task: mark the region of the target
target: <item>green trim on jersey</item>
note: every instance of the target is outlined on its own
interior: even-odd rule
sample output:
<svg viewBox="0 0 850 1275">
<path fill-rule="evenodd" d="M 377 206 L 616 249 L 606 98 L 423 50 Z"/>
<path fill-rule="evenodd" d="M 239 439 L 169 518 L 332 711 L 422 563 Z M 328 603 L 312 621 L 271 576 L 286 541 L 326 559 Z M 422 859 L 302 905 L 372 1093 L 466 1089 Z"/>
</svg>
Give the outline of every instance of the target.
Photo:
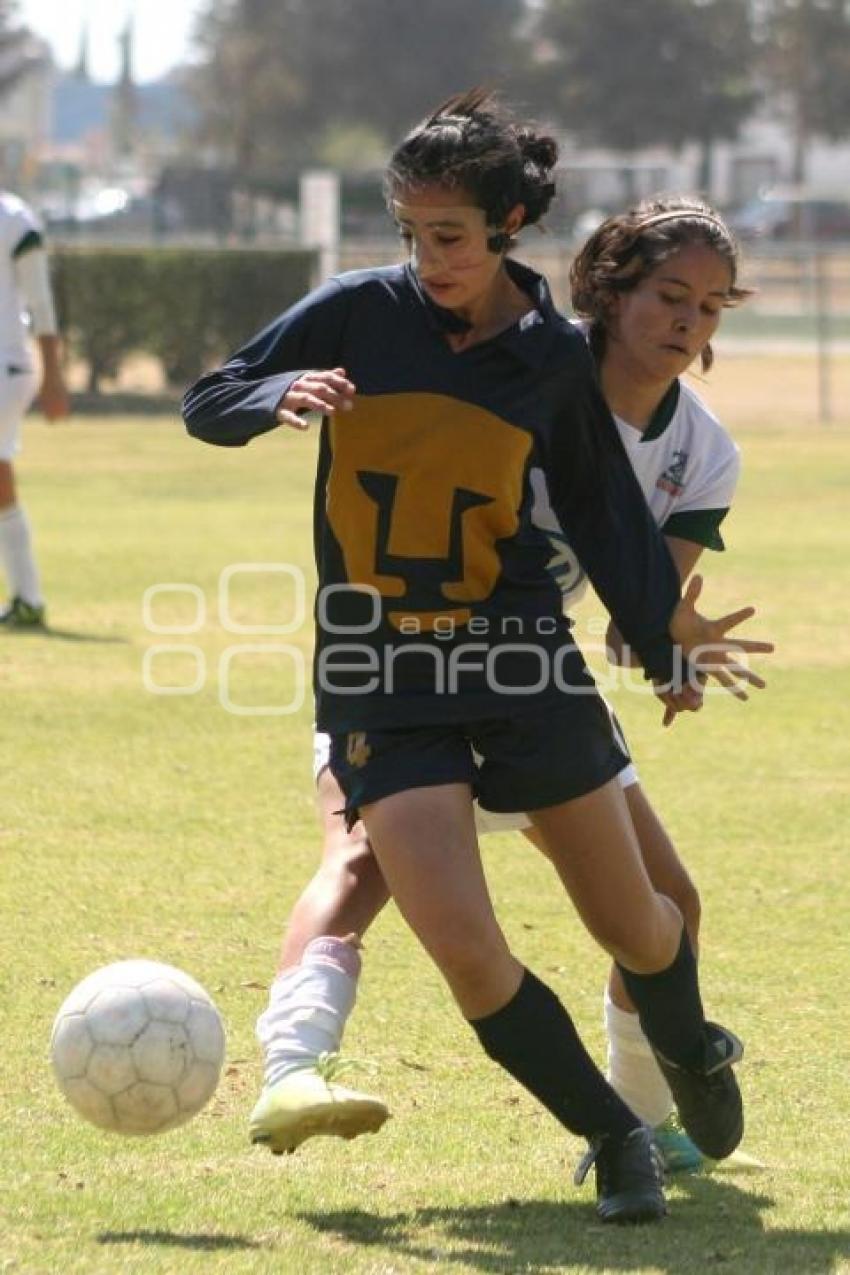
<svg viewBox="0 0 850 1275">
<path fill-rule="evenodd" d="M 642 432 L 640 442 L 649 442 L 661 437 L 672 420 L 678 406 L 680 395 L 680 386 L 679 381 L 675 380 L 668 389 L 652 415 L 646 429 Z"/>
<path fill-rule="evenodd" d="M 726 548 L 718 528 L 729 511 L 728 507 L 688 511 L 673 512 L 660 529 L 665 536 L 671 536 L 690 541 L 712 550 L 722 551 Z"/>
<path fill-rule="evenodd" d="M 21 240 L 16 245 L 12 251 L 11 255 L 14 260 L 34 249 L 42 246 L 44 242 L 43 237 L 38 231 L 31 229 L 25 233 Z"/>
</svg>

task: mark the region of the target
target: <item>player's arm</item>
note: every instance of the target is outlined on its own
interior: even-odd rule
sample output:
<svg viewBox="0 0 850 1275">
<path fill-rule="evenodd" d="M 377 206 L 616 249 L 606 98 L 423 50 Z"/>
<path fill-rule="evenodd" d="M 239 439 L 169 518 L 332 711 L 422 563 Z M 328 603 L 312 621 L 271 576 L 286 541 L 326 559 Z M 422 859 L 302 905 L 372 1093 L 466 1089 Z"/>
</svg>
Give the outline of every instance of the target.
<svg viewBox="0 0 850 1275">
<path fill-rule="evenodd" d="M 705 545 L 666 534 L 664 538 L 678 572 L 680 583 L 684 585 L 704 551 Z M 627 647 L 614 621 L 610 619 L 606 633 L 606 645 L 609 661 L 613 664 L 625 667 L 637 667 L 639 662 L 635 653 Z"/>
<path fill-rule="evenodd" d="M 721 433 L 716 443 L 716 463 L 702 468 L 693 486 L 689 487 L 686 501 L 676 506 L 666 519 L 661 529 L 676 566 L 682 586 L 688 580 L 704 550 L 723 551 L 725 547 L 720 529 L 732 503 L 740 474 L 740 457 L 737 447 L 725 433 Z M 616 625 L 611 621 L 606 639 L 611 663 L 634 668 L 639 663 L 634 652 L 626 647 Z"/>
<path fill-rule="evenodd" d="M 61 347 L 49 275 L 48 259 L 40 234 L 32 229 L 22 239 L 13 252 L 13 265 L 16 284 L 29 313 L 41 356 L 42 377 L 38 402 L 48 420 L 56 420 L 67 416 L 69 412 L 69 401 L 62 368 Z"/>
<path fill-rule="evenodd" d="M 704 545 L 665 534 L 664 538 L 676 566 L 682 586 L 690 576 L 705 549 Z"/>
<path fill-rule="evenodd" d="M 667 626 L 680 597 L 680 583 L 675 563 L 650 512 L 607 407 L 593 377 L 585 346 L 575 350 L 576 360 L 586 360 L 586 373 L 575 376 L 563 389 L 561 406 L 543 458 L 553 511 L 601 601 L 639 657 L 648 676 L 666 682 L 674 676 L 675 654 Z M 576 483 L 577 473 L 588 476 L 580 489 Z"/>
<path fill-rule="evenodd" d="M 223 446 L 241 446 L 285 421 L 295 384 L 314 373 L 315 369 L 337 369 L 349 300 L 340 283 L 332 280 L 281 315 L 228 360 L 223 366 L 201 377 L 183 396 L 183 417 L 189 434 L 204 441 Z M 296 410 L 312 410 L 308 402 Z"/>
<path fill-rule="evenodd" d="M 702 692 L 695 675 L 704 672 L 740 698 L 747 698 L 741 683 L 763 687 L 763 680 L 738 662 L 739 651 L 766 652 L 774 648 L 767 642 L 729 637 L 730 631 L 754 614 L 753 608 L 744 608 L 712 621 L 695 609 L 702 581 L 695 575 L 681 598 L 678 570 L 648 507 L 609 412 L 593 378 L 576 377 L 547 443 L 544 462 L 554 511 L 601 600 L 655 685 L 680 681 L 677 674 L 686 675 L 676 706 L 679 710 L 699 704 Z M 588 442 L 597 449 L 596 466 L 581 453 Z M 576 475 L 584 480 L 587 496 L 576 501 Z M 680 648 L 687 667 L 678 669 L 674 643 Z M 575 412 L 589 413 L 583 421 Z"/>
<path fill-rule="evenodd" d="M 50 421 L 61 420 L 70 414 L 70 404 L 62 366 L 61 342 L 58 334 L 41 333 L 37 338 L 42 363 L 42 380 L 38 399 L 39 405 L 45 416 Z"/>
</svg>

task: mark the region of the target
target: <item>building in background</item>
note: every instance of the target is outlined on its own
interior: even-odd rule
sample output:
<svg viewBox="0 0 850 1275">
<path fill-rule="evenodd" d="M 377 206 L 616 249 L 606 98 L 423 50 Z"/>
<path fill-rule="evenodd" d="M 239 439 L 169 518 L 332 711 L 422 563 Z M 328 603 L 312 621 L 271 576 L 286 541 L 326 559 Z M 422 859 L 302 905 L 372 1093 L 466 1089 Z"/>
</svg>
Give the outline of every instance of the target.
<svg viewBox="0 0 850 1275">
<path fill-rule="evenodd" d="M 297 234 L 298 174 L 285 169 L 261 186 L 240 181 L 210 147 L 200 151 L 187 142 L 195 111 L 180 68 L 154 83 L 137 84 L 133 72 L 133 27 L 130 19 L 119 38 L 121 65 L 116 84 L 95 83 L 89 74 L 88 33 L 83 27 L 76 66 L 66 71 L 56 69 L 46 42 L 26 31 L 0 47 L 0 90 L 7 83 L 0 115 L 0 182 L 29 196 L 61 235 L 124 239 L 177 234 L 220 241 L 279 241 Z M 660 146 L 627 153 L 580 146 L 564 135 L 557 207 L 548 221 L 555 235 L 573 237 L 583 234 L 596 217 L 659 190 L 688 192 L 700 189 L 704 157 L 696 144 L 676 150 Z M 723 210 L 739 209 L 767 189 L 789 185 L 795 168 L 794 140 L 780 103 L 771 103 L 754 114 L 735 141 L 715 143 L 710 157 L 708 197 Z M 343 238 L 362 239 L 388 234 L 379 171 L 341 173 Z M 807 186 L 824 199 L 834 194 L 846 200 L 850 187 L 850 140 L 833 144 L 816 138 L 807 145 Z"/>
<path fill-rule="evenodd" d="M 697 146 L 687 146 L 678 152 L 663 146 L 628 152 L 577 147 L 567 137 L 562 151 L 560 188 L 564 192 L 568 217 L 578 216 L 584 209 L 611 211 L 658 191 L 689 192 L 700 190 L 701 155 Z M 707 193 L 712 202 L 724 209 L 739 209 L 767 190 L 792 184 L 794 165 L 794 144 L 789 130 L 774 113 L 766 110 L 751 117 L 735 141 L 717 143 L 712 156 L 710 189 Z M 807 150 L 807 185 L 812 191 L 850 200 L 850 141 L 836 143 L 814 138 Z"/>
<path fill-rule="evenodd" d="M 0 121 L 0 182 L 27 195 L 59 232 L 115 231 L 125 235 L 148 234 L 154 214 L 151 192 L 163 167 L 177 155 L 190 112 L 179 71 L 152 83 L 136 84 L 133 73 L 133 33 L 130 21 L 119 38 L 122 68 L 114 85 L 93 82 L 89 73 L 87 29 L 81 31 L 79 56 L 73 70 L 60 70 L 55 66 L 48 43 L 27 32 L 16 47 L 22 69 L 4 95 Z M 0 83 L 5 69 L 0 59 Z"/>
<path fill-rule="evenodd" d="M 42 153 L 49 142 L 51 127 L 51 103 L 55 71 L 49 46 L 44 40 L 24 30 L 0 44 L 0 83 L 3 87 L 0 115 L 0 184 L 16 190 L 29 188 L 35 179 Z"/>
</svg>

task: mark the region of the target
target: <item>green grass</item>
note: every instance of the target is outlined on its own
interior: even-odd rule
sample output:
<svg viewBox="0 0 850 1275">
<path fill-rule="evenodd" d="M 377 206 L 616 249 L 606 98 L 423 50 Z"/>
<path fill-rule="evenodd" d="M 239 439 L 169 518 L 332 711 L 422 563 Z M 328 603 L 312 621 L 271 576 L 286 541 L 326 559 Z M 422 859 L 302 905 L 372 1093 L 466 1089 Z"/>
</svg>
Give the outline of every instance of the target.
<svg viewBox="0 0 850 1275">
<path fill-rule="evenodd" d="M 766 418 L 738 434 L 746 462 L 738 509 L 728 524 L 729 553 L 708 563 L 708 607 L 753 600 L 761 611 L 751 628 L 777 638 L 767 691 L 746 707 L 715 698 L 701 714 L 660 732 L 656 707 L 641 696 L 617 700 L 644 780 L 700 883 L 704 905 L 704 992 L 709 1009 L 746 1038 L 747 1150 L 769 1166 L 757 1176 L 721 1171 L 673 1186 L 670 1218 L 660 1227 L 615 1232 L 596 1224 L 590 1187 L 578 1192 L 569 1181 L 580 1146 L 484 1059 L 433 969 L 389 909 L 369 937 L 361 999 L 346 1042 L 352 1055 L 371 1058 L 395 1117 L 380 1135 L 348 1144 L 320 1140 L 282 1161 L 248 1147 L 245 1123 L 261 1077 L 252 1024 L 264 1001 L 283 919 L 314 864 L 317 846 L 310 781 L 310 706 L 283 717 L 230 715 L 219 704 L 215 667 L 228 642 L 284 642 L 308 651 L 310 631 L 273 639 L 225 634 L 213 605 L 220 571 L 234 561 L 309 563 L 312 443 L 295 435 L 273 435 L 242 451 L 217 451 L 186 440 L 176 420 L 81 419 L 66 431 L 31 424 L 20 472 L 47 582 L 54 635 L 0 638 L 2 801 L 0 808 L 0 1166 L 0 1272 L 296 1272 L 300 1275 L 405 1275 L 442 1270 L 500 1275 L 522 1272 L 850 1272 L 847 1103 L 848 831 L 850 824 L 850 545 L 850 431 L 779 430 Z M 185 1129 L 149 1141 L 112 1138 L 80 1122 L 58 1094 L 47 1065 L 47 1043 L 54 1012 L 72 984 L 101 963 L 143 954 L 183 966 L 212 991 L 227 1021 L 229 1063 L 213 1104 Z M 583 933 L 546 866 L 518 838 L 489 838 L 485 853 L 498 910 L 517 952 L 558 990 L 601 1059 L 600 1001 L 606 961 Z M 205 626 L 192 636 L 154 637 L 141 624 L 143 591 L 157 582 L 197 583 L 211 604 Z M 143 653 L 154 642 L 199 646 L 207 660 L 208 682 L 197 696 L 154 696 L 142 687 Z M 291 666 L 281 656 L 245 655 L 231 686 L 240 705 L 282 703 Z M 270 581 L 243 580 L 234 592 L 234 611 L 245 623 L 286 619 L 288 603 Z M 189 658 L 160 656 L 155 671 L 161 683 L 190 678 Z M 187 620 L 191 607 L 161 597 L 159 619 Z"/>
</svg>

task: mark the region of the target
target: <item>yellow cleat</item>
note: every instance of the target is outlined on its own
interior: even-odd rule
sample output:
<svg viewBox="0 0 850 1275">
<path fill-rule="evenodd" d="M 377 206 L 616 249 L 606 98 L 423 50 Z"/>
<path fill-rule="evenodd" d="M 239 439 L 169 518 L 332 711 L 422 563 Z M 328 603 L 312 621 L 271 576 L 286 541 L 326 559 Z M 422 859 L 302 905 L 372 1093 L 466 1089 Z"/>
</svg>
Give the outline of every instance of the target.
<svg viewBox="0 0 850 1275">
<path fill-rule="evenodd" d="M 329 1068 L 322 1058 L 317 1066 L 294 1071 L 262 1093 L 250 1117 L 250 1136 L 252 1143 L 265 1145 L 276 1155 L 291 1153 L 310 1137 L 326 1135 L 352 1139 L 362 1134 L 379 1130 L 390 1114 L 385 1104 L 377 1099 L 334 1082 L 331 1076 L 335 1068 Z"/>
</svg>

